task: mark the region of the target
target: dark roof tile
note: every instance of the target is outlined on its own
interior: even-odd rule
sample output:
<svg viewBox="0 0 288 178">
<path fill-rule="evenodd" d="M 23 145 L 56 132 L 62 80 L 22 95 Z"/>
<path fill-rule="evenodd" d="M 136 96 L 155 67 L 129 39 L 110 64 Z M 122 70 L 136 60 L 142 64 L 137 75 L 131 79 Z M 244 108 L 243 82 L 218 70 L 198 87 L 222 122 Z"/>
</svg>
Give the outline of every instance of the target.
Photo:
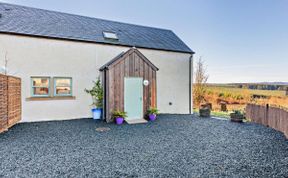
<svg viewBox="0 0 288 178">
<path fill-rule="evenodd" d="M 174 51 L 185 52 L 189 53 L 194 52 L 170 30 L 156 28 L 130 24 L 82 16 L 33 8 L 4 3 L 0 3 L 0 14 L 2 14 L 0 21 L 0 32 L 9 33 L 15 33 L 19 34 L 41 36 L 46 37 L 66 39 L 86 41 L 100 43 L 114 44 L 139 47 Z M 103 31 L 111 31 L 116 32 L 119 40 L 115 41 L 107 40 L 103 37 Z"/>
</svg>

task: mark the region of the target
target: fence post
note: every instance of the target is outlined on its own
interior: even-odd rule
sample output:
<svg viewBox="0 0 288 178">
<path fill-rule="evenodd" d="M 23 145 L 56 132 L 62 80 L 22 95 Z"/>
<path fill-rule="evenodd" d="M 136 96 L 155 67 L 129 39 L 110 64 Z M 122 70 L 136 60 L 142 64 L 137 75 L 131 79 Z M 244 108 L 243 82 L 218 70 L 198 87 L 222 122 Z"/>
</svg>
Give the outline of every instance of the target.
<svg viewBox="0 0 288 178">
<path fill-rule="evenodd" d="M 268 120 L 269 114 L 269 104 L 266 104 L 265 117 L 265 121 L 264 126 L 265 124 L 268 128 L 269 126 Z"/>
</svg>

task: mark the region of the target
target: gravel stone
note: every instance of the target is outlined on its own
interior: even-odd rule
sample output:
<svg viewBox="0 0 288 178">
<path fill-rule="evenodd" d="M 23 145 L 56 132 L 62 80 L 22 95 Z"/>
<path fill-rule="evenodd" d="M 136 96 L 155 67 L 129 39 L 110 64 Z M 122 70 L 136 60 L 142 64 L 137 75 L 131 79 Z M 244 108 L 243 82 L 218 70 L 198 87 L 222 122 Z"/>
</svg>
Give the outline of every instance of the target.
<svg viewBox="0 0 288 178">
<path fill-rule="evenodd" d="M 15 126 L 5 133 L 0 135 L 0 177 L 25 177 L 29 178 L 38 177 L 152 177 L 253 177 L 288 177 L 288 143 L 283 134 L 270 128 L 252 123 L 233 123 L 229 121 L 186 115 L 159 115 L 158 119 L 147 124 L 131 125 L 125 124 L 120 126 L 90 119 L 81 119 L 77 120 L 31 123 L 22 123 Z M 97 132 L 95 128 L 107 127 L 111 129 L 104 132 Z"/>
</svg>

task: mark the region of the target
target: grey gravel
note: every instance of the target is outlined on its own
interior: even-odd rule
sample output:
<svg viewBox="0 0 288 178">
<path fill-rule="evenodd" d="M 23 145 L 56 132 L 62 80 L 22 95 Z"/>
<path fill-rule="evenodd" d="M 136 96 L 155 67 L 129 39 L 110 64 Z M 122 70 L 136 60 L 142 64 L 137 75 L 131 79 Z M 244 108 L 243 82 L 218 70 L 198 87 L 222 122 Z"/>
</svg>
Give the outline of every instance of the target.
<svg viewBox="0 0 288 178">
<path fill-rule="evenodd" d="M 120 177 L 221 177 L 288 177 L 288 143 L 283 134 L 267 127 L 251 123 L 233 123 L 225 120 L 207 119 L 201 119 L 195 116 L 183 115 L 160 115 L 156 121 L 141 125 L 126 125 L 118 126 L 114 124 L 107 124 L 101 121 L 94 121 L 90 119 L 83 119 L 77 120 L 18 124 L 5 133 L 0 135 L 0 177 Z M 111 131 L 99 132 L 95 131 L 100 127 L 109 127 Z"/>
</svg>

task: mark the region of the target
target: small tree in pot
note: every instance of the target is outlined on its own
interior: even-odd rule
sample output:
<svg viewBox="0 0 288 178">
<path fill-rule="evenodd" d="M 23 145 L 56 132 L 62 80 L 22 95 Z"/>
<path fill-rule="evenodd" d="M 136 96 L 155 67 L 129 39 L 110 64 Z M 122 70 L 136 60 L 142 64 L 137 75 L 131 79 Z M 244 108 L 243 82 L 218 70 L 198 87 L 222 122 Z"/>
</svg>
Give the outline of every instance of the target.
<svg viewBox="0 0 288 178">
<path fill-rule="evenodd" d="M 148 116 L 149 120 L 154 121 L 156 119 L 157 115 L 159 112 L 159 110 L 158 109 L 154 107 L 150 107 L 147 111 Z"/>
<path fill-rule="evenodd" d="M 112 116 L 112 117 L 115 121 L 117 125 L 121 125 L 124 121 L 124 120 L 127 116 L 127 113 L 126 112 L 115 110 L 117 111 L 113 111 Z"/>
<path fill-rule="evenodd" d="M 234 112 L 230 114 L 231 121 L 234 122 L 243 122 L 244 118 L 244 114 L 240 111 L 239 110 L 235 110 Z"/>
<path fill-rule="evenodd" d="M 99 76 L 96 82 L 94 80 L 94 85 L 92 89 L 91 90 L 85 89 L 85 92 L 91 95 L 93 103 L 92 104 L 93 108 L 92 111 L 93 115 L 93 119 L 100 119 L 102 114 L 103 108 L 103 88 Z"/>
</svg>

